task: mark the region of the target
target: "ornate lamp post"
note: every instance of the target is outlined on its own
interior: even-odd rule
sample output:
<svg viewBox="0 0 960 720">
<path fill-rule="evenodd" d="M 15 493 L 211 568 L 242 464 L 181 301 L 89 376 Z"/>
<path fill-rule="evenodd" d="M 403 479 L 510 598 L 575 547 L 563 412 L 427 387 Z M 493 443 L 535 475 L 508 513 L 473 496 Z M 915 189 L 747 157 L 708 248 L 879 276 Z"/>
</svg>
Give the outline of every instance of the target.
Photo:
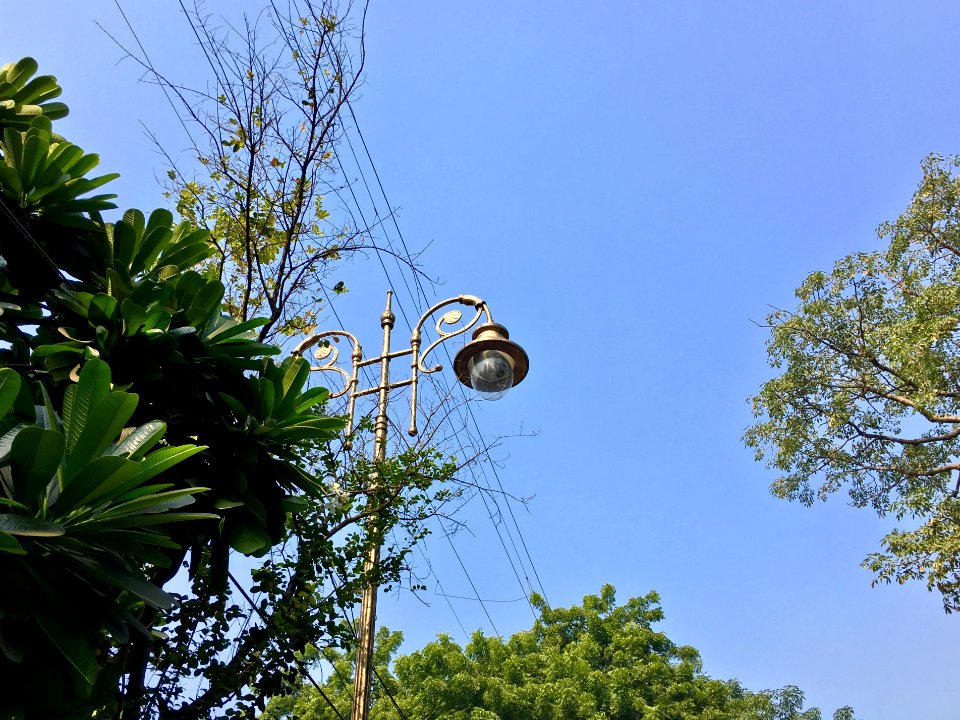
<svg viewBox="0 0 960 720">
<path fill-rule="evenodd" d="M 325 331 L 306 338 L 292 352 L 299 356 L 314 346 L 313 356 L 323 363 L 310 369 L 318 372 L 331 371 L 343 375 L 344 387 L 331 398 L 346 396 L 348 407 L 347 443 L 353 430 L 356 398 L 377 393 L 378 407 L 374 427 L 374 463 L 385 460 L 388 424 L 387 411 L 390 391 L 410 385 L 411 393 L 409 435 L 417 435 L 417 390 L 419 375 L 442 371 L 442 365 L 427 366 L 426 360 L 435 348 L 447 340 L 474 328 L 472 340 L 461 348 L 454 359 L 454 370 L 459 380 L 487 399 L 500 399 L 513 386 L 519 384 L 527 374 L 529 363 L 526 352 L 516 343 L 510 340 L 506 328 L 494 322 L 490 311 L 483 299 L 470 295 L 461 295 L 436 304 L 424 313 L 412 331 L 409 348 L 397 351 L 391 351 L 391 334 L 396 317 L 392 311 L 392 291 L 388 291 L 385 309 L 381 316 L 383 335 L 381 355 L 364 361 L 361 346 L 354 335 L 342 330 Z M 368 720 L 378 585 L 369 582 L 362 595 L 352 714 L 352 720 Z M 436 321 L 437 339 L 421 352 L 423 326 L 428 320 L 442 309 L 452 305 L 462 305 L 475 309 L 473 318 L 457 327 L 463 320 L 462 311 L 456 308 L 450 309 Z M 329 338 L 350 340 L 352 367 L 350 374 L 338 365 L 338 350 L 329 343 Z M 410 355 L 410 378 L 391 382 L 389 374 L 390 361 Z M 381 370 L 377 387 L 359 388 L 359 372 L 361 368 L 378 364 Z M 376 538 L 365 562 L 365 571 L 370 574 L 380 562 L 380 538 Z M 485 322 L 477 324 L 485 316 Z"/>
</svg>

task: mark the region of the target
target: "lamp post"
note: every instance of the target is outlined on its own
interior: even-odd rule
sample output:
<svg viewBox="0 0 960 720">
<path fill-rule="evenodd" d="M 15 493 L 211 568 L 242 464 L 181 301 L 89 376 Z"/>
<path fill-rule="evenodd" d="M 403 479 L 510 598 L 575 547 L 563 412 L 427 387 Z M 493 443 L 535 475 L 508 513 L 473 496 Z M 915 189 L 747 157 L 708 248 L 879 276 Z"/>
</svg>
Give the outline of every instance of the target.
<svg viewBox="0 0 960 720">
<path fill-rule="evenodd" d="M 529 365 L 527 354 L 518 344 L 510 340 L 506 328 L 495 322 L 485 302 L 476 296 L 462 295 L 442 301 L 425 311 L 412 331 L 409 348 L 397 351 L 391 350 L 391 333 L 395 323 L 395 316 L 392 310 L 392 291 L 388 291 L 385 309 L 380 318 L 383 332 L 382 349 L 378 357 L 364 360 L 361 346 L 355 336 L 343 330 L 327 331 L 312 335 L 301 342 L 292 353 L 299 356 L 314 346 L 313 356 L 323 363 L 310 369 L 319 372 L 332 371 L 343 375 L 344 385 L 332 398 L 346 396 L 348 411 L 347 438 L 348 448 L 354 425 L 354 412 L 357 398 L 376 393 L 379 399 L 374 427 L 374 465 L 385 460 L 388 424 L 387 411 L 390 391 L 410 385 L 411 390 L 409 435 L 417 435 L 417 391 L 419 376 L 443 370 L 440 364 L 429 366 L 424 362 L 440 344 L 473 328 L 472 340 L 461 348 L 454 359 L 454 371 L 459 381 L 474 389 L 485 399 L 500 399 L 511 387 L 520 383 L 526 375 Z M 378 586 L 373 582 L 367 582 L 362 594 L 352 714 L 352 720 L 367 720 L 369 707 Z M 476 314 L 467 322 L 463 322 L 463 313 L 457 308 L 449 309 L 436 322 L 437 339 L 421 351 L 424 324 L 443 308 L 456 305 L 473 308 Z M 351 373 L 338 366 L 338 351 L 328 340 L 348 339 L 351 344 Z M 410 355 L 410 377 L 399 381 L 390 381 L 390 361 Z M 359 369 L 378 364 L 381 370 L 377 387 L 359 388 Z M 371 575 L 380 562 L 381 538 L 375 537 L 364 565 L 365 573 Z M 375 477 L 370 490 L 375 490 L 377 481 Z M 477 325 L 484 316 L 486 321 Z"/>
</svg>

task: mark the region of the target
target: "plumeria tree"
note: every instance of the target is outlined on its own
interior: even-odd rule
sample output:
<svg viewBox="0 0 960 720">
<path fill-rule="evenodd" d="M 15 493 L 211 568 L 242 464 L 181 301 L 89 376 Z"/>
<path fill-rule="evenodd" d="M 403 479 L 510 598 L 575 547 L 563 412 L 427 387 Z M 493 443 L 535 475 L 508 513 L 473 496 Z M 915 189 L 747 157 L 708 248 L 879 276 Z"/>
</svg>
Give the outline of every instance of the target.
<svg viewBox="0 0 960 720">
<path fill-rule="evenodd" d="M 188 223 L 174 224 L 171 213 L 129 211 L 115 223 L 104 222 L 99 213 L 113 208 L 112 195 L 90 195 L 116 176 L 89 177 L 99 160 L 52 132 L 51 120 L 67 113 L 54 78 L 36 75 L 36 62 L 28 59 L 0 68 L 0 309 L 0 414 L 0 490 L 0 556 L 6 580 L 0 598 L 0 660 L 6 677 L 22 679 L 0 698 L 12 714 L 30 717 L 82 716 L 98 706 L 127 717 L 142 713 L 145 675 L 158 644 L 152 630 L 175 599 L 161 589 L 185 561 L 223 583 L 229 570 L 229 550 L 260 556 L 285 538 L 291 503 L 327 497 L 326 485 L 304 458 L 335 436 L 343 421 L 319 413 L 328 393 L 321 388 L 305 389 L 308 368 L 303 360 L 271 361 L 280 350 L 255 339 L 261 321 L 238 322 L 222 314 L 223 284 L 195 270 L 216 251 L 207 232 Z"/>
<path fill-rule="evenodd" d="M 352 627 L 342 619 L 366 582 L 397 582 L 412 542 L 425 532 L 423 522 L 457 494 L 442 485 L 457 472 L 457 463 L 430 447 L 414 446 L 375 466 L 359 457 L 346 458 L 337 442 L 344 420 L 324 413 L 328 391 L 311 385 L 309 365 L 302 358 L 275 359 L 282 350 L 260 337 L 272 320 L 237 312 L 216 260 L 221 251 L 212 230 L 189 218 L 177 222 L 169 210 L 127 211 L 110 223 L 101 214 L 115 209 L 114 195 L 99 192 L 116 174 L 94 175 L 99 159 L 56 134 L 51 123 L 67 113 L 54 77 L 36 76 L 37 64 L 29 58 L 0 69 L 0 557 L 6 581 L 0 593 L 0 669 L 15 682 L 0 701 L 5 714 L 28 718 L 109 716 L 203 718 L 224 714 L 254 716 L 270 697 L 302 675 L 296 654 L 310 647 L 348 647 L 353 641 Z M 370 538 L 360 522 L 396 539 L 371 577 L 362 569 Z M 249 580 L 231 570 L 240 555 Z M 362 446 L 363 422 L 354 441 Z"/>
</svg>

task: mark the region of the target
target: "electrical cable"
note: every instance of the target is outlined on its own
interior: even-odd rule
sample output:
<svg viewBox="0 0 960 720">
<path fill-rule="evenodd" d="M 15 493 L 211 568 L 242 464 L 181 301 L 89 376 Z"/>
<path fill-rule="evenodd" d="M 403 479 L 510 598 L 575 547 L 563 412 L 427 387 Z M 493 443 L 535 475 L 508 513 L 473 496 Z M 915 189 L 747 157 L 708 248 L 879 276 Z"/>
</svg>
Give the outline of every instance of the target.
<svg viewBox="0 0 960 720">
<path fill-rule="evenodd" d="M 302 660 L 294 655 L 294 660 L 301 672 L 319 693 L 335 713 L 342 720 L 346 720 L 336 706 L 319 685 L 313 678 L 306 665 Z M 264 623 L 269 626 L 270 620 L 265 615 L 259 607 L 255 604 L 246 591 L 235 578 L 232 573 L 228 572 L 228 577 L 247 602 L 254 610 Z"/>
<path fill-rule="evenodd" d="M 477 590 L 475 585 L 466 568 L 450 537 L 450 534 L 441 522 L 441 527 L 444 531 L 444 535 L 447 539 L 457 558 L 470 584 L 477 596 L 477 599 L 483 607 L 486 614 L 498 636 L 500 635 L 499 631 L 497 630 L 492 618 Z M 154 75 L 159 79 L 159 75 L 155 71 L 147 53 L 144 47 L 132 26 L 118 0 L 114 1 L 123 18 L 126 23 L 128 28 L 133 35 L 145 59 Z M 353 115 L 354 122 L 363 145 L 375 174 L 379 186 L 386 202 L 386 195 L 378 174 L 370 156 L 369 150 L 356 122 L 356 117 L 351 105 L 347 101 L 347 106 L 350 111 L 352 117 Z M 179 113 L 176 113 L 176 106 L 169 94 L 165 85 L 161 80 L 160 84 L 163 92 L 169 103 L 174 110 L 186 133 L 192 142 L 192 137 L 190 132 Z M 314 685 L 338 716 L 342 718 L 342 716 L 336 708 L 305 669 L 298 660 L 298 664 L 301 664 L 301 669 L 304 670 L 309 681 Z M 414 267 L 413 260 L 407 247 L 405 241 L 400 233 L 398 224 L 395 217 L 392 217 L 394 224 L 401 239 L 406 256 L 406 260 L 410 268 Z M 395 253 L 394 258 L 401 270 L 401 277 L 410 297 L 416 298 L 416 294 L 411 289 L 400 263 L 399 259 Z M 238 589 L 247 599 L 247 600 L 265 622 L 267 621 L 265 619 L 257 606 L 253 604 L 249 597 L 248 598 L 245 591 L 231 574 L 231 580 Z M 372 193 L 360 167 L 351 143 L 347 135 L 348 144 L 349 144 L 354 155 L 355 162 L 357 162 L 357 166 L 372 203 L 373 201 Z M 392 286 L 393 284 L 390 274 L 383 261 L 381 252 L 377 248 L 377 256 L 388 283 Z M 206 47 L 199 37 L 199 35 L 196 36 L 206 57 L 208 64 L 216 75 L 217 74 L 217 70 L 208 54 Z M 350 183 L 347 186 L 361 215 L 364 227 L 369 227 L 367 224 L 355 194 Z M 399 297 L 396 297 L 396 305 L 405 321 L 409 328 L 411 324 Z M 428 302 L 427 297 L 419 278 L 414 271 L 414 277 L 416 284 L 424 298 Z M 453 610 L 453 605 L 449 602 L 449 598 L 445 593 L 444 595 L 445 599 L 453 612 L 462 630 L 464 629 L 462 624 L 459 618 Z M 401 716 L 405 717 L 402 711 L 388 690 L 387 692 L 388 695 Z M 328 305 L 334 313 L 335 317 L 337 314 L 332 302 L 330 300 L 329 296 L 327 296 Z M 342 173 L 346 175 L 338 154 L 335 154 L 337 161 Z M 181 9 L 185 16 L 189 15 L 181 0 L 180 5 Z M 376 209 L 376 205 L 374 202 L 375 219 L 380 220 L 379 212 Z M 377 674 L 378 679 L 385 688 L 383 681 L 376 672 L 376 668 L 373 673 Z M 197 29 L 191 24 L 195 34 L 197 34 Z M 55 264 L 47 258 L 53 267 L 56 268 Z M 508 558 L 513 566 L 513 564 L 508 552 Z M 431 569 L 431 570 L 436 578 L 436 573 Z M 461 451 L 463 451 L 463 446 L 461 442 Z M 42 253 L 42 248 L 37 247 Z M 324 293 L 326 296 L 326 290 L 324 287 Z M 338 322 L 340 322 L 339 317 L 337 317 Z M 488 508 L 488 514 L 490 514 L 489 507 Z M 439 586 L 439 578 L 437 578 L 438 584 Z M 501 543 L 503 543 L 502 536 L 501 538 Z M 58 267 L 56 271 L 60 272 Z M 32 241 L 32 237 L 28 239 Z M 419 306 L 419 302 L 415 303 Z M 476 481 L 476 477 L 474 474 L 474 478 Z M 387 200 L 388 206 L 389 208 L 389 203 Z M 506 550 L 505 544 L 504 549 Z M 369 368 L 364 369 L 369 370 Z"/>
<path fill-rule="evenodd" d="M 397 264 L 409 296 L 413 298 L 419 310 L 419 299 L 412 291 L 406 279 L 402 266 L 400 266 L 398 253 L 393 250 L 392 244 L 386 232 L 386 228 L 382 225 L 382 221 L 374 199 L 365 175 L 361 166 L 352 142 L 349 137 L 349 133 L 345 131 L 344 135 L 353 156 L 355 165 L 367 191 L 372 204 L 374 208 L 374 216 L 378 221 L 378 225 L 383 227 L 388 245 Z M 359 127 L 356 117 L 349 99 L 345 99 L 345 105 L 350 111 L 356 129 L 359 137 L 363 145 L 368 159 L 377 179 L 378 185 L 389 209 L 389 201 L 386 196 L 386 194 L 365 140 Z M 489 614 L 489 610 L 483 605 L 483 601 L 476 587 L 450 537 L 450 534 L 441 522 L 441 526 L 447 539 L 471 585 L 475 590 L 477 598 L 491 622 L 493 624 Z M 520 579 L 508 550 L 500 532 L 498 525 L 494 522 L 495 529 L 517 579 L 522 591 L 527 595 L 527 590 Z M 406 254 L 407 268 L 414 268 L 414 263 L 412 257 L 399 229 L 399 225 L 394 214 L 390 213 L 391 218 L 400 238 Z M 361 218 L 364 227 L 372 227 L 367 222 L 351 182 L 347 181 L 346 186 Z M 395 286 L 383 260 L 381 251 L 375 246 L 374 246 L 379 262 L 390 287 Z M 409 329 L 413 330 L 410 321 L 406 314 L 405 308 L 399 297 L 396 297 L 397 306 Z M 415 281 L 425 301 L 429 303 L 426 293 L 418 275 L 414 272 Z M 346 180 L 347 175 L 339 153 L 335 153 L 335 158 L 342 174 Z M 492 490 L 487 484 L 486 489 L 497 508 L 498 513 L 502 518 L 503 515 L 496 500 L 492 495 Z M 514 547 L 517 554 L 517 559 L 521 560 L 508 528 L 505 527 L 511 542 Z M 493 515 L 486 504 L 486 498 L 483 499 L 487 508 L 488 516 L 493 520 Z M 458 444 L 460 445 L 461 452 L 465 452 L 463 446 L 462 441 L 457 437 Z M 520 531 L 513 514 L 511 508 L 511 512 L 518 534 Z M 464 429 L 469 432 L 466 422 L 464 422 Z M 477 480 L 475 472 L 471 469 L 475 481 Z M 449 350 L 445 348 L 447 355 L 449 361 Z M 485 487 L 476 483 L 478 487 Z M 496 631 L 495 624 L 493 629 Z M 449 391 L 445 394 L 449 395 Z M 531 604 L 531 612 L 533 608 Z"/>
<path fill-rule="evenodd" d="M 168 88 L 172 86 L 160 76 L 148 55 L 137 33 L 122 7 L 119 0 L 113 0 L 132 36 L 143 54 L 144 65 L 153 75 L 177 118 L 184 130 L 192 145 L 196 147 L 196 142 L 193 137 L 181 114 L 177 110 L 177 106 L 169 95 Z M 195 34 L 211 69 L 219 81 L 219 76 L 204 44 L 201 40 L 193 23 L 189 23 Z M 179 0 L 179 4 L 185 17 L 190 18 L 182 0 Z M 181 101 L 185 100 L 181 96 Z"/>
<path fill-rule="evenodd" d="M 350 113 L 353 123 L 363 147 L 381 193 L 387 206 L 391 207 L 382 182 L 355 114 L 352 105 L 348 99 L 346 106 Z M 519 537 L 528 561 L 542 595 L 545 595 L 542 583 L 525 540 L 517 522 L 511 503 L 507 501 L 507 505 L 510 516 Z M 405 252 L 408 262 L 412 263 L 412 258 L 404 237 L 397 221 L 395 213 L 391 212 L 389 214 Z M 426 293 L 418 275 L 414 274 L 414 280 L 425 301 L 429 303 Z M 477 432 L 481 432 L 475 415 L 468 403 L 468 413 Z M 497 472 L 493 467 L 494 475 L 501 492 L 505 494 L 504 488 Z M 349 140 L 349 135 L 345 133 L 352 152 L 353 148 Z M 359 162 L 354 151 L 354 157 L 359 169 Z M 508 531 L 508 536 L 513 544 L 512 535 Z M 445 348 L 448 359 L 450 359 L 449 350 Z M 518 559 L 520 552 L 514 547 Z M 528 587 L 531 581 L 527 576 Z M 360 170 L 361 178 L 364 175 Z"/>
<path fill-rule="evenodd" d="M 409 720 L 407 716 L 404 712 L 391 692 L 387 684 L 380 675 L 375 666 L 371 662 L 371 668 L 375 677 L 383 690 L 403 720 Z M 345 613 L 352 614 L 343 603 L 340 589 L 334 577 L 331 573 L 329 576 L 341 608 L 343 608 Z M 350 617 L 350 627 L 355 640 L 359 644 L 359 636 L 356 627 L 356 622 L 355 617 Z M 340 678 L 343 683 L 348 684 L 346 680 L 334 663 L 333 668 Z"/>
<path fill-rule="evenodd" d="M 71 287 L 75 283 L 69 278 L 66 275 L 53 260 L 38 241 L 35 239 L 27 228 L 7 205 L 4 199 L 0 195 L 0 208 L 14 226 L 41 257 L 56 273 L 64 283 Z"/>
<path fill-rule="evenodd" d="M 486 608 L 473 580 L 469 573 L 463 560 L 452 541 L 449 531 L 446 529 L 441 521 L 441 528 L 451 548 L 468 580 L 469 584 L 476 594 L 476 598 L 480 603 L 495 633 L 500 637 L 500 633 L 496 626 L 488 609 Z M 364 226 L 368 226 L 365 216 L 357 198 L 356 194 L 353 189 L 352 183 L 347 182 L 347 187 L 353 200 Z M 346 132 L 345 135 L 348 141 L 348 145 L 351 149 L 358 171 L 367 189 L 370 196 L 371 202 L 373 202 L 372 194 L 369 193 L 369 186 L 367 183 L 358 159 L 352 145 L 349 140 L 349 136 Z M 376 251 L 379 262 L 389 285 L 393 287 L 394 283 L 378 248 Z M 396 298 L 396 304 L 409 330 L 412 332 L 412 323 L 407 315 L 402 303 L 399 298 Z M 341 160 L 339 154 L 336 154 L 336 160 L 342 174 L 346 177 L 346 172 Z M 404 283 L 408 290 L 408 293 L 412 294 L 406 281 L 401 269 L 401 276 L 404 280 Z M 412 259 L 407 252 L 407 257 L 412 267 Z M 379 219 L 379 213 L 375 208 L 375 217 Z M 418 276 L 416 280 L 422 292 L 422 286 L 419 282 Z M 461 441 L 460 446 L 461 452 L 465 452 Z M 512 558 L 508 556 L 508 560 L 512 563 Z M 416 305 L 420 306 L 418 300 Z M 447 352 L 448 357 L 449 359 L 449 352 Z M 387 240 L 389 245 L 389 238 Z M 501 543 L 503 543 L 502 536 Z M 521 588 L 523 587 L 521 581 Z M 349 102 L 346 104 L 349 106 Z"/>
<path fill-rule="evenodd" d="M 451 599 L 458 596 L 449 595 L 443 590 L 443 586 L 432 565 L 425 551 L 426 538 L 422 538 L 417 546 L 433 577 L 440 591 L 439 593 L 444 599 L 448 607 L 465 638 L 469 638 L 469 634 L 455 609 Z"/>
<path fill-rule="evenodd" d="M 351 141 L 350 142 L 349 134 L 345 132 L 344 134 L 354 159 L 354 162 L 368 192 L 371 202 L 374 206 L 375 217 L 379 219 L 380 215 L 376 207 L 376 202 L 373 198 L 364 174 L 355 150 Z M 494 527 L 508 560 L 520 586 L 522 592 L 527 593 L 527 589 L 520 578 L 515 565 L 500 531 L 498 523 L 494 522 Z M 445 527 L 443 529 L 444 533 L 450 543 L 453 550 L 464 571 L 467 575 L 469 581 L 471 585 L 475 590 L 475 585 L 458 553 L 450 538 L 450 534 Z M 356 117 L 353 113 L 354 124 L 362 141 L 367 154 L 368 159 L 376 175 L 376 169 L 372 162 L 372 158 L 360 131 L 359 127 L 356 122 Z M 503 515 L 495 498 L 492 497 L 492 488 L 483 485 L 478 482 L 475 484 L 482 489 L 484 489 L 489 493 L 497 509 L 497 513 L 501 518 Z M 418 275 L 414 274 L 416 284 L 426 303 L 429 303 L 429 300 Z M 519 562 L 520 556 L 508 528 L 505 525 L 504 528 L 507 533 L 511 543 L 514 547 L 514 551 Z M 489 517 L 493 520 L 494 514 L 490 510 L 485 493 L 481 492 L 482 497 Z M 382 268 L 389 283 L 393 284 L 382 258 L 379 258 L 379 252 L 378 257 Z M 412 267 L 413 261 L 405 242 L 403 241 L 404 250 L 406 254 L 408 265 Z M 408 291 L 412 296 L 412 292 L 406 282 L 406 278 L 403 274 L 403 268 L 399 266 L 399 260 L 395 252 L 394 257 L 401 271 L 401 273 Z M 366 221 L 360 208 L 355 194 L 351 187 L 350 193 L 358 207 L 358 210 L 366 225 Z M 450 392 L 444 379 L 443 383 L 436 379 L 432 380 L 439 383 L 444 386 L 445 394 L 449 396 Z M 386 202 L 389 202 L 383 190 L 382 182 L 380 182 L 378 173 L 377 178 L 379 186 Z M 448 348 L 444 347 L 448 362 L 452 364 L 452 359 Z M 455 436 L 460 447 L 461 453 L 465 453 L 464 447 L 459 437 Z M 399 226 L 393 213 L 391 215 L 394 224 L 399 234 Z M 337 160 L 342 172 L 346 175 L 342 163 L 338 155 Z M 388 235 L 384 235 L 387 241 L 388 245 L 392 251 L 393 247 Z M 420 307 L 418 296 L 413 296 L 418 311 Z M 468 425 L 465 419 L 463 419 L 463 428 L 469 433 Z M 477 482 L 476 472 L 471 466 L 471 473 L 475 481 Z M 410 323 L 404 312 L 403 314 L 404 318 L 411 330 Z M 482 603 L 482 599 L 477 592 L 477 600 Z M 535 611 L 531 603 L 530 607 L 535 617 Z M 466 402 L 465 393 L 461 390 L 461 394 Z M 488 610 L 484 607 L 485 613 L 490 617 Z M 352 109 L 348 101 L 346 104 L 348 108 Z M 523 575 L 527 576 L 525 570 Z M 519 525 L 516 530 L 519 532 Z M 502 485 L 501 486 L 501 492 L 503 492 Z M 402 233 L 400 233 L 401 238 L 402 240 Z M 516 524 L 515 515 L 514 522 Z M 398 304 L 399 307 L 399 299 Z M 512 516 L 512 508 L 511 513 Z M 529 587 L 529 579 L 528 584 Z"/>
</svg>

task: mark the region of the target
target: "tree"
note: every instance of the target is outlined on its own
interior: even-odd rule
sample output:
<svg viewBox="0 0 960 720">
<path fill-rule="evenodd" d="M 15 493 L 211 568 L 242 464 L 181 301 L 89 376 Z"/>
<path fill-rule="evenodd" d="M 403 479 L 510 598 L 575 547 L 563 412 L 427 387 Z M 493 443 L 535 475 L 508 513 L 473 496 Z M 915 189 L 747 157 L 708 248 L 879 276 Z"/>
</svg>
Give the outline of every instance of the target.
<svg viewBox="0 0 960 720">
<path fill-rule="evenodd" d="M 185 13 L 208 63 L 212 88 L 190 89 L 167 78 L 145 58 L 139 59 L 152 77 L 180 101 L 182 117 L 190 131 L 190 157 L 185 163 L 169 154 L 168 193 L 183 218 L 209 230 L 217 252 L 206 261 L 205 270 L 225 283 L 225 309 L 236 319 L 266 318 L 258 333 L 261 339 L 312 332 L 327 294 L 345 291 L 343 284 L 327 281 L 333 262 L 365 246 L 368 229 L 337 218 L 330 211 L 345 181 L 339 174 L 338 144 L 347 111 L 361 79 L 365 56 L 363 39 L 364 5 L 358 22 L 351 17 L 353 4 L 327 0 L 303 0 L 280 7 L 271 1 L 257 18 L 245 17 L 240 28 L 213 18 L 198 5 Z"/>
<path fill-rule="evenodd" d="M 767 345 L 769 364 L 781 373 L 763 385 L 752 403 L 758 422 L 746 431 L 745 442 L 780 475 L 771 486 L 774 495 L 808 504 L 844 490 L 853 504 L 906 524 L 884 537 L 882 551 L 868 556 L 862 564 L 876 574 L 876 583 L 925 579 L 928 589 L 940 591 L 946 612 L 960 609 L 960 415 L 956 409 L 960 391 L 960 195 L 959 158 L 930 155 L 922 164 L 923 178 L 907 210 L 896 221 L 881 224 L 877 236 L 889 246 L 883 251 L 855 253 L 838 261 L 831 273 L 813 272 L 795 292 L 800 305 L 794 310 L 775 310 L 768 318 L 771 335 Z"/>
<path fill-rule="evenodd" d="M 206 447 L 179 482 L 209 488 L 198 500 L 198 515 L 218 520 L 176 532 L 164 562 L 143 569 L 158 588 L 187 567 L 192 586 L 161 606 L 144 609 L 136 618 L 144 630 L 107 657 L 122 682 L 122 717 L 205 717 L 225 709 L 251 714 L 284 683 L 298 676 L 292 653 L 309 645 L 348 647 L 355 638 L 341 618 L 368 581 L 389 585 L 400 580 L 411 545 L 426 532 L 423 521 L 459 495 L 444 484 L 455 476 L 458 463 L 422 443 L 377 466 L 342 454 L 326 443 L 341 422 L 332 418 L 305 419 L 324 405 L 325 392 L 306 389 L 308 372 L 304 361 L 268 362 L 263 358 L 281 351 L 265 340 L 312 329 L 329 266 L 341 253 L 362 247 L 360 228 L 332 224 L 322 195 L 337 192 L 331 180 L 340 113 L 356 87 L 363 64 L 362 30 L 351 26 L 348 7 L 310 1 L 270 9 L 238 34 L 223 32 L 198 10 L 189 14 L 214 76 L 216 93 L 194 93 L 154 75 L 176 93 L 197 133 L 194 148 L 200 179 L 174 168 L 169 191 L 185 221 L 175 224 L 171 213 L 129 211 L 114 225 L 91 213 L 112 209 L 112 195 L 87 196 L 116 175 L 87 179 L 96 156 L 30 178 L 39 184 L 25 194 L 11 169 L 7 191 L 19 224 L 41 240 L 37 248 L 12 241 L 2 246 L 21 306 L 28 292 L 38 309 L 30 319 L 56 308 L 34 337 L 26 322 L 9 327 L 17 336 L 9 362 L 37 365 L 57 384 L 68 384 L 92 356 L 106 359 L 117 382 L 141 395 L 140 409 L 164 420 L 169 440 L 202 442 Z M 69 145 L 31 125 L 33 114 L 55 119 L 67 113 L 65 104 L 48 102 L 61 91 L 50 77 L 0 106 L 1 118 L 58 154 Z M 360 521 L 372 523 L 373 536 L 392 537 L 373 579 L 362 571 L 370 540 Z M 259 558 L 247 588 L 230 574 L 230 554 Z M 67 277 L 79 278 L 83 295 L 71 304 L 56 295 Z M 6 160 L 28 168 L 13 138 Z M 348 45 L 356 39 L 360 59 L 353 63 Z M 50 97 L 33 96 L 49 84 L 57 89 Z M 363 446 L 362 422 L 354 446 Z M 373 472 L 381 481 L 371 490 Z"/>
<path fill-rule="evenodd" d="M 162 608 L 177 605 L 161 588 L 187 560 L 195 577 L 206 577 L 212 595 L 225 592 L 230 550 L 259 557 L 284 540 L 289 516 L 329 499 L 330 488 L 309 461 L 343 427 L 343 420 L 320 412 L 328 394 L 323 388 L 305 389 L 309 368 L 302 359 L 270 360 L 280 349 L 256 340 L 260 320 L 239 322 L 221 314 L 222 283 L 194 269 L 216 252 L 205 231 L 186 222 L 174 226 L 170 211 L 127 211 L 117 223 L 106 223 L 98 213 L 114 208 L 111 195 L 88 195 L 117 176 L 86 177 L 99 160 L 52 132 L 51 119 L 67 114 L 54 77 L 34 77 L 38 64 L 28 58 L 0 69 L 0 439 L 0 562 L 6 580 L 0 598 L 0 672 L 14 682 L 1 700 L 5 714 L 21 717 L 87 717 L 92 712 L 133 718 L 157 712 L 164 697 L 146 692 L 146 675 L 162 645 L 155 635 Z M 339 603 L 301 588 L 285 597 L 329 621 L 339 616 Z M 248 695 L 275 667 L 236 677 L 227 696 Z M 330 541 L 315 562 L 330 568 L 347 556 Z M 302 646 L 328 632 L 322 622 L 297 635 Z M 191 514 L 178 510 L 192 501 Z"/>
<path fill-rule="evenodd" d="M 693 647 L 676 645 L 652 626 L 664 617 L 655 592 L 617 607 L 614 588 L 607 584 L 598 595 L 585 597 L 581 606 L 553 610 L 537 595 L 532 600 L 540 615 L 530 630 L 520 632 L 505 641 L 476 633 L 465 649 L 444 635 L 420 650 L 396 659 L 391 672 L 389 661 L 401 641 L 400 634 L 381 629 L 378 635 L 377 676 L 370 717 L 380 720 L 408 718 L 467 720 L 594 720 L 650 718 L 673 720 L 691 718 L 721 720 L 820 720 L 818 709 L 803 710 L 804 694 L 792 685 L 781 690 L 749 693 L 735 681 L 715 681 L 704 674 L 698 652 Z M 333 651 L 319 654 L 329 672 L 321 691 L 304 684 L 269 704 L 263 718 L 315 720 L 348 716 L 352 689 L 349 664 Z M 835 720 L 853 720 L 852 709 L 843 707 L 834 714 Z"/>
</svg>

